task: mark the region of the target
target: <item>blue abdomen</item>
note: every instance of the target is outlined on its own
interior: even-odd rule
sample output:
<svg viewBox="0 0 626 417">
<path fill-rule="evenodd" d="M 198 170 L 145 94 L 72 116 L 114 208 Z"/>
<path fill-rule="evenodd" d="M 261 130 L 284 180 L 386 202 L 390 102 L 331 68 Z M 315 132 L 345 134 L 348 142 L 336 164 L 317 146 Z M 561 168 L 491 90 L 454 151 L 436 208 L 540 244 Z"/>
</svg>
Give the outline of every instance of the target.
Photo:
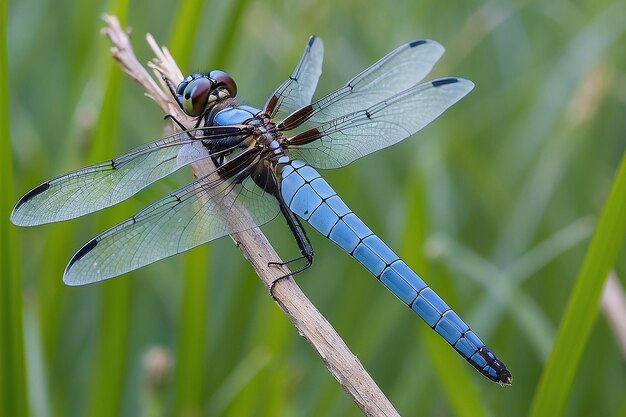
<svg viewBox="0 0 626 417">
<path fill-rule="evenodd" d="M 510 382 L 510 373 L 506 368 L 447 304 L 376 235 L 355 215 L 316 170 L 301 161 L 296 160 L 286 163 L 282 171 L 280 190 L 284 201 L 292 211 L 355 258 L 391 291 L 424 320 L 428 325 L 445 339 L 453 348 L 482 373 L 493 381 L 504 383 Z"/>
</svg>

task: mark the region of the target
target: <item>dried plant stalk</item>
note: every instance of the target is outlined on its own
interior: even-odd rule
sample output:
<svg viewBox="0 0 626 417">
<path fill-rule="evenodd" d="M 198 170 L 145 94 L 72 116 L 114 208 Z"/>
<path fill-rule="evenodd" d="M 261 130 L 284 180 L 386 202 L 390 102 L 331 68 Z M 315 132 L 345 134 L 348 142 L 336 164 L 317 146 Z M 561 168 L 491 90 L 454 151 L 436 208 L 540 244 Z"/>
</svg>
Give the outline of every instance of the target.
<svg viewBox="0 0 626 417">
<path fill-rule="evenodd" d="M 279 257 L 260 230 L 252 224 L 250 230 L 230 235 L 254 269 L 276 302 L 296 328 L 298 332 L 317 352 L 328 369 L 365 415 L 372 416 L 400 416 L 338 334 L 304 294 L 292 278 L 278 279 L 290 273 L 286 267 L 269 266 L 269 262 L 281 262 Z M 155 101 L 166 114 L 171 114 L 184 124 L 193 125 L 194 121 L 185 114 L 174 100 L 162 78 L 163 74 L 176 84 L 181 81 L 183 76 L 176 63 L 166 48 L 160 48 L 152 36 L 148 34 L 146 38 L 156 57 L 149 65 L 160 84 L 156 82 L 148 72 L 138 61 L 133 52 L 127 31 L 123 30 L 115 16 L 103 16 L 106 26 L 102 31 L 113 43 L 111 53 L 129 76 L 143 86 L 147 95 Z M 195 178 L 210 174 L 214 168 L 209 158 L 191 166 Z"/>
<path fill-rule="evenodd" d="M 626 294 L 616 273 L 613 269 L 609 274 L 604 286 L 601 301 L 601 307 L 623 356 L 626 361 Z"/>
</svg>

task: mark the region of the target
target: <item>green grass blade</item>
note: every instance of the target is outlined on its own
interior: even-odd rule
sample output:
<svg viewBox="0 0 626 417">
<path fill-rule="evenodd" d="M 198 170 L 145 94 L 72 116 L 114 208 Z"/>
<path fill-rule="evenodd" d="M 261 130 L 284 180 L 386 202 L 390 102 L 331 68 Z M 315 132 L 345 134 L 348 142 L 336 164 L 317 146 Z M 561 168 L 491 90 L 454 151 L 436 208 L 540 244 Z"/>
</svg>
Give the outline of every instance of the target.
<svg viewBox="0 0 626 417">
<path fill-rule="evenodd" d="M 458 416 L 471 417 L 477 417 L 487 415 L 480 402 L 478 393 L 471 380 L 468 372 L 473 372 L 468 364 L 463 360 L 437 335 L 433 332 L 424 336 L 425 345 L 436 370 L 437 377 L 442 385 L 450 406 Z M 402 252 L 406 263 L 421 275 L 427 282 L 432 281 L 422 247 L 426 234 L 423 222 L 427 216 L 425 212 L 426 205 L 424 187 L 420 179 L 423 177 L 415 175 L 409 178 L 417 178 L 411 189 L 407 194 L 411 197 L 404 233 L 404 243 Z M 438 278 L 436 287 L 438 292 L 452 292 L 452 288 L 444 288 L 447 280 Z"/>
<path fill-rule="evenodd" d="M 201 16 L 202 16 L 201 10 L 204 3 L 202 0 L 185 0 L 180 3 L 172 29 L 168 45 L 168 48 L 176 60 L 179 67 L 185 73 L 188 69 L 193 48 L 198 31 Z"/>
<path fill-rule="evenodd" d="M 598 312 L 601 292 L 607 275 L 615 261 L 626 231 L 626 158 L 625 153 L 600 216 L 596 230 L 586 254 L 558 330 L 554 346 L 542 375 L 531 406 L 530 416 L 535 417 L 548 416 L 552 417 L 562 415 L 582 353 L 586 345 Z"/>
<path fill-rule="evenodd" d="M 7 10 L 7 1 L 2 1 L 0 8 L 0 145 L 0 213 L 0 416 L 27 416 L 29 412 L 27 401 L 25 363 L 23 345 L 21 276 L 17 260 L 18 242 L 14 226 L 10 224 L 9 218 L 14 202 L 13 182 L 9 122 L 8 72 L 6 44 Z"/>
<path fill-rule="evenodd" d="M 120 414 L 127 361 L 131 283 L 129 275 L 101 284 L 100 322 L 98 332 L 98 341 L 94 362 L 87 414 L 91 417 L 106 417 Z M 107 54 L 102 58 L 109 60 L 105 75 L 105 91 L 94 133 L 90 158 L 92 162 L 109 159 L 116 151 L 119 121 L 122 72 Z M 117 207 L 98 216 L 100 229 L 110 226 L 112 219 L 124 212 Z M 117 0 L 113 8 L 124 25 L 127 6 L 126 0 Z"/>
<path fill-rule="evenodd" d="M 130 304 L 130 281 L 128 277 L 110 281 L 102 284 L 101 297 L 101 319 L 98 331 L 98 346 L 92 374 L 92 382 L 88 414 L 91 417 L 102 417 L 119 415 L 123 393 L 128 350 L 128 328 Z"/>
<path fill-rule="evenodd" d="M 178 326 L 178 337 L 176 346 L 173 399 L 173 415 L 194 416 L 201 414 L 206 392 L 204 375 L 205 357 L 209 342 L 208 325 L 208 318 L 210 266 L 210 253 L 205 245 L 183 255 L 183 289 Z M 180 4 L 171 32 L 169 48 L 183 72 L 187 71 L 191 57 L 193 46 L 198 35 L 203 2 L 198 0 L 186 0 Z"/>
<path fill-rule="evenodd" d="M 576 147 L 576 132 L 564 133 L 562 127 L 558 128 L 558 134 L 546 144 L 542 144 L 542 139 L 549 136 L 564 106 L 571 98 L 572 93 L 585 75 L 618 45 L 624 33 L 623 22 L 626 16 L 622 2 L 614 0 L 592 19 L 576 35 L 571 37 L 564 50 L 542 82 L 533 105 L 528 106 L 527 114 L 522 117 L 513 134 L 514 139 L 501 148 L 502 157 L 501 161 L 508 171 L 519 177 L 524 170 L 531 173 L 517 195 L 515 209 L 495 246 L 496 258 L 513 260 L 527 249 L 536 233 L 539 223 L 530 220 L 540 216 L 554 191 L 565 168 Z M 538 156 L 537 161 L 529 168 L 533 158 Z"/>
<path fill-rule="evenodd" d="M 264 348 L 257 348 L 246 357 L 239 360 L 239 364 L 235 368 L 222 383 L 218 389 L 214 392 L 212 397 L 209 401 L 209 411 L 206 415 L 222 415 L 227 408 L 234 400 L 237 396 L 270 362 L 270 355 Z M 238 412 L 233 415 L 243 415 Z"/>
<path fill-rule="evenodd" d="M 223 19 L 223 23 L 220 31 L 218 31 L 218 37 L 214 43 L 218 49 L 207 64 L 210 68 L 221 69 L 228 63 L 235 49 L 233 46 L 236 34 L 239 29 L 239 25 L 249 0 L 236 0 L 231 2 L 227 15 Z"/>
<path fill-rule="evenodd" d="M 128 318 L 130 303 L 130 281 L 128 276 L 101 284 L 101 295 L 100 324 L 98 338 L 98 344 L 93 377 L 89 415 L 93 417 L 117 415 L 119 411 L 127 351 L 126 341 L 129 322 Z M 106 127 L 99 128 L 96 136 L 110 140 L 116 136 L 114 128 L 118 122 L 114 120 L 117 107 L 121 78 L 121 73 L 118 68 L 112 68 L 103 105 L 99 126 L 109 125 L 111 135 L 104 134 Z M 94 141 L 94 153 L 103 156 L 112 154 L 103 150 L 108 146 L 100 141 Z M 99 224 L 103 226 L 106 220 L 102 215 L 99 219 Z M 111 210 L 106 217 L 110 218 Z"/>
<path fill-rule="evenodd" d="M 473 312 L 467 316 L 473 322 L 481 322 L 481 334 L 491 334 L 496 326 L 501 322 L 502 312 L 506 309 L 518 323 L 519 328 L 524 329 L 527 339 L 544 362 L 548 359 L 553 344 L 556 330 L 551 320 L 534 300 L 520 288 L 522 284 L 535 275 L 543 267 L 574 247 L 588 241 L 592 235 L 595 223 L 589 215 L 573 222 L 536 245 L 504 269 L 499 268 L 454 242 L 446 245 L 447 249 L 442 255 L 449 259 L 450 264 L 463 268 L 471 278 L 485 287 L 486 291 L 475 305 Z M 493 289 L 503 288 L 502 294 L 495 295 Z M 494 298 L 500 302 L 491 302 Z M 493 277 L 487 280 L 482 277 Z"/>
<path fill-rule="evenodd" d="M 499 320 L 503 310 L 509 310 L 517 323 L 517 327 L 540 357 L 544 358 L 548 356 L 554 333 L 553 327 L 549 319 L 537 303 L 499 269 L 487 260 L 474 253 L 448 236 L 439 235 L 438 237 L 431 239 L 431 245 L 439 247 L 440 255 L 444 257 L 448 265 L 454 270 L 476 282 L 484 289 L 488 303 L 496 305 L 498 309 L 490 308 L 488 316 L 473 314 L 473 317 L 485 323 L 485 330 L 491 332 Z"/>
<path fill-rule="evenodd" d="M 176 350 L 174 381 L 174 415 L 189 416 L 200 416 L 206 393 L 204 380 L 205 356 L 209 335 L 207 335 L 209 295 L 209 252 L 205 245 L 188 252 L 184 256 L 183 280 L 184 280 Z"/>
</svg>

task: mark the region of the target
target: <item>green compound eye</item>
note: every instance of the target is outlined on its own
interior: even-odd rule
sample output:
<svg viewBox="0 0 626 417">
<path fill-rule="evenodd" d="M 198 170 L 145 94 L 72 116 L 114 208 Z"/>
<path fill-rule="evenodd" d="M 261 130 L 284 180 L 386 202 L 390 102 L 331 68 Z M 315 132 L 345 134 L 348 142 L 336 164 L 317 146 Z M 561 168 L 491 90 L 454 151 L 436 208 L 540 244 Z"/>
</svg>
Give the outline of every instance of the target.
<svg viewBox="0 0 626 417">
<path fill-rule="evenodd" d="M 201 115 L 207 104 L 208 97 L 212 87 L 212 82 L 208 79 L 204 77 L 190 81 L 183 91 L 183 111 L 190 116 L 197 116 Z"/>
</svg>

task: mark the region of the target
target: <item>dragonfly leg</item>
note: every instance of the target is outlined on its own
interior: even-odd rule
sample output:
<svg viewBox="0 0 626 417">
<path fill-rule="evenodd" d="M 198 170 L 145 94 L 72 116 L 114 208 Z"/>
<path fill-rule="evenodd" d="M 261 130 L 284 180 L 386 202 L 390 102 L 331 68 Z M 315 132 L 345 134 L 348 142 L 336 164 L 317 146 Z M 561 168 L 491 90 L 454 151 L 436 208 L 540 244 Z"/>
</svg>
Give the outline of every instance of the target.
<svg viewBox="0 0 626 417">
<path fill-rule="evenodd" d="M 270 294 L 271 294 L 276 283 L 284 278 L 291 277 L 309 268 L 312 264 L 314 254 L 312 246 L 299 220 L 291 210 L 287 206 L 281 196 L 277 196 L 282 214 L 283 214 L 300 250 L 301 256 L 289 260 L 285 262 L 269 262 L 268 265 L 286 265 L 301 260 L 305 260 L 305 264 L 301 267 L 290 273 L 283 276 L 279 277 L 272 282 L 270 286 Z"/>
<path fill-rule="evenodd" d="M 163 81 L 164 81 L 170 92 L 174 98 L 179 104 L 182 109 L 182 104 L 181 100 L 177 94 L 176 93 L 176 89 L 174 85 L 168 77 L 163 73 L 161 73 Z"/>
<path fill-rule="evenodd" d="M 285 262 L 268 262 L 268 265 L 278 265 L 282 266 L 302 259 L 306 259 L 306 263 L 301 267 L 289 273 L 279 277 L 272 281 L 269 289 L 270 295 L 273 295 L 273 290 L 275 285 L 280 281 L 286 278 L 292 277 L 301 272 L 307 269 L 312 265 L 312 260 L 313 258 L 312 253 L 310 256 L 306 255 L 303 255 L 299 257 L 289 260 Z"/>
<path fill-rule="evenodd" d="M 305 255 L 303 255 L 281 262 L 268 262 L 268 265 L 276 265 L 285 266 L 290 264 L 307 258 Z"/>
<path fill-rule="evenodd" d="M 165 120 L 170 119 L 172 119 L 180 128 L 183 132 L 187 132 L 189 129 L 180 122 L 174 115 L 170 114 L 166 114 L 164 117 Z M 216 167 L 220 167 L 224 162 L 225 157 L 223 155 L 218 157 L 211 156 L 211 158 L 213 162 Z M 189 138 L 193 140 L 195 138 L 188 134 Z M 194 129 L 198 127 L 198 122 L 194 127 Z"/>
<path fill-rule="evenodd" d="M 164 120 L 171 119 L 180 127 L 182 131 L 186 131 L 188 130 L 174 115 L 170 114 L 166 114 L 164 117 Z"/>
</svg>

